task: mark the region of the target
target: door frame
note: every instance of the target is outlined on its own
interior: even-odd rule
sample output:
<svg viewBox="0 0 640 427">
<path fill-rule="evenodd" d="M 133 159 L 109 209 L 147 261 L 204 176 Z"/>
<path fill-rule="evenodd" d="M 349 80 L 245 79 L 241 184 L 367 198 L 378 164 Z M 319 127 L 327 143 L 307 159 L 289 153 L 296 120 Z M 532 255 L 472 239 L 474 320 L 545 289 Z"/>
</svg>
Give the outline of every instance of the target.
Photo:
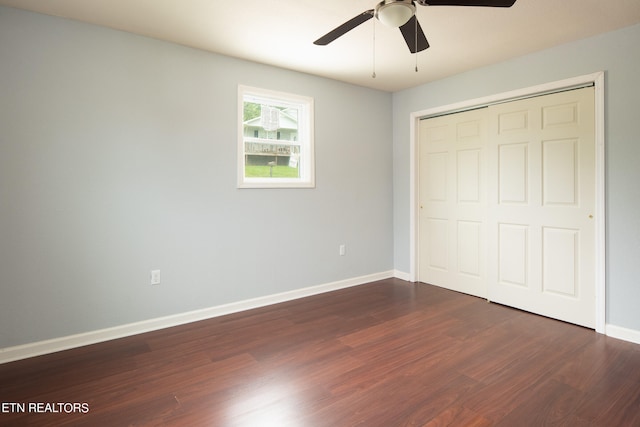
<svg viewBox="0 0 640 427">
<path fill-rule="evenodd" d="M 594 85 L 595 131 L 595 262 L 595 331 L 604 334 L 606 323 L 606 243 L 605 198 L 606 194 L 605 177 L 605 72 L 601 71 L 594 73 L 501 93 L 431 108 L 410 113 L 410 268 L 409 277 L 411 282 L 417 282 L 419 278 L 419 189 L 419 121 L 425 118 L 458 112 L 489 105 L 557 92 L 590 85 Z"/>
</svg>

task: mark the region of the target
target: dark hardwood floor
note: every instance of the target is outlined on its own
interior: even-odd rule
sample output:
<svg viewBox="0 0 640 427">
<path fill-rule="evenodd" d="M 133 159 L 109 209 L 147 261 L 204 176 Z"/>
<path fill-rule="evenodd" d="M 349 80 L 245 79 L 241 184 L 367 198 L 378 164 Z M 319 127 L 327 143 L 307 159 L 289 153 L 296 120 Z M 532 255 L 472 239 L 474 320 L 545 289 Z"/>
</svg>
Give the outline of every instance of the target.
<svg viewBox="0 0 640 427">
<path fill-rule="evenodd" d="M 337 427 L 350 426 L 383 427 L 406 426 L 640 426 L 640 346 L 600 335 L 591 330 L 548 319 L 428 285 L 390 279 L 294 301 L 58 353 L 0 365 L 0 425 L 175 426 L 318 426 Z"/>
</svg>

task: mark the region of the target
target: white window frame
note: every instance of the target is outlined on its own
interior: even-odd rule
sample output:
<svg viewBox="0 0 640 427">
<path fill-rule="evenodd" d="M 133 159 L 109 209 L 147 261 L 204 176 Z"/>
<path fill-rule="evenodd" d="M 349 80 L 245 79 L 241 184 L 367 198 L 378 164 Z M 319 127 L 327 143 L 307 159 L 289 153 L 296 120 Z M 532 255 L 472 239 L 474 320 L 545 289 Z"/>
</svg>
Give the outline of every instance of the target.
<svg viewBox="0 0 640 427">
<path fill-rule="evenodd" d="M 242 85 L 238 85 L 238 108 L 237 181 L 238 188 L 315 188 L 314 138 L 314 100 L 310 97 L 258 88 Z M 244 119 L 244 103 L 247 98 L 257 101 L 263 100 L 278 105 L 295 107 L 299 109 L 298 118 L 298 139 L 296 143 L 300 145 L 299 168 L 299 178 L 281 178 L 245 177 L 245 140 L 243 123 Z"/>
</svg>

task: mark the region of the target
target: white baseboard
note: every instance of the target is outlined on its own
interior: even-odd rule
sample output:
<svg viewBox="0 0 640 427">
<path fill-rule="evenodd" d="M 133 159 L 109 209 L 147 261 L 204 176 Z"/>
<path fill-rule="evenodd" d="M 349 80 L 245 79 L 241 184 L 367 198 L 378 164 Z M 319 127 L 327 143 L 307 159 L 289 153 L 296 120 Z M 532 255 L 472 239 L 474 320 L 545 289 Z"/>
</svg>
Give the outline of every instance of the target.
<svg viewBox="0 0 640 427">
<path fill-rule="evenodd" d="M 305 288 L 222 305 L 134 323 L 68 336 L 0 349 L 0 364 L 41 355 L 97 343 L 179 325 L 279 303 L 336 290 L 360 285 L 397 276 L 394 271 L 382 272 Z"/>
<path fill-rule="evenodd" d="M 618 326 L 607 324 L 605 327 L 606 335 L 611 337 L 638 344 L 640 344 L 640 331 L 636 330 L 629 329 Z"/>
<path fill-rule="evenodd" d="M 408 273 L 398 270 L 394 270 L 393 273 L 394 277 L 402 280 L 411 282 L 412 280 L 410 273 Z"/>
</svg>

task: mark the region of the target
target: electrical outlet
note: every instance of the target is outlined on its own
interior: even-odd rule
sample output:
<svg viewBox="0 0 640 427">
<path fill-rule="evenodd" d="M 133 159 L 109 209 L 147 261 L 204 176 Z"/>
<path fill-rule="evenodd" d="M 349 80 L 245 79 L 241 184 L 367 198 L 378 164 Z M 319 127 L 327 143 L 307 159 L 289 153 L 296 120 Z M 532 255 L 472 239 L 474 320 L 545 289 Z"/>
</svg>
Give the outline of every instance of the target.
<svg viewBox="0 0 640 427">
<path fill-rule="evenodd" d="M 159 285 L 160 283 L 160 270 L 152 270 L 150 275 L 151 285 Z"/>
<path fill-rule="evenodd" d="M 340 256 L 345 256 L 346 254 L 346 246 L 345 244 L 341 244 L 339 247 L 339 252 Z"/>
</svg>

